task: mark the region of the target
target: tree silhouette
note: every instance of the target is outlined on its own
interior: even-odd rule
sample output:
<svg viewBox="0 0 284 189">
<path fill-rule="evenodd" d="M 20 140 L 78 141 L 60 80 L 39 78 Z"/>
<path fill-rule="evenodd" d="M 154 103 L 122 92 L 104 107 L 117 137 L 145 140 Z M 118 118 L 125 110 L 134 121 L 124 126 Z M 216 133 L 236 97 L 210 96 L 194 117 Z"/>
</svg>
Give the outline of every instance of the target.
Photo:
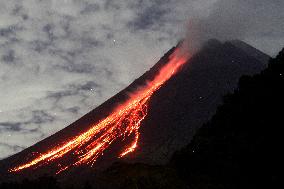
<svg viewBox="0 0 284 189">
<path fill-rule="evenodd" d="M 48 177 L 44 176 L 37 179 L 33 180 L 24 179 L 23 181 L 19 182 L 15 182 L 3 183 L 0 185 L 0 189 L 60 189 L 59 183 L 57 181 L 54 177 Z"/>
</svg>

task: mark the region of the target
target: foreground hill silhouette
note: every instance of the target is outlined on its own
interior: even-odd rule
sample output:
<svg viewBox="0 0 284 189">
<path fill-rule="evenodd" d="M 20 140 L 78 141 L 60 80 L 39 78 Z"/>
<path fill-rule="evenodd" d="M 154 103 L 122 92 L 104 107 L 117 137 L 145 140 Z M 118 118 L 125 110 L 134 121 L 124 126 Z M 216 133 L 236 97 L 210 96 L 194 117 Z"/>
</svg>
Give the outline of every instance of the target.
<svg viewBox="0 0 284 189">
<path fill-rule="evenodd" d="M 181 151 L 175 154 L 170 164 L 175 167 L 178 173 L 188 184 L 192 188 L 276 188 L 280 181 L 280 165 L 283 161 L 280 157 L 282 147 L 281 143 L 283 122 L 284 92 L 284 48 L 276 58 L 271 60 L 267 68 L 259 74 L 252 76 L 244 76 L 240 78 L 238 88 L 233 94 L 229 94 L 224 97 L 224 104 L 218 108 L 217 112 L 210 121 L 202 127 L 189 145 Z"/>
<path fill-rule="evenodd" d="M 218 105 L 220 104 L 222 95 L 235 88 L 239 77 L 244 74 L 252 74 L 257 72 L 265 67 L 265 61 L 259 59 L 259 53 L 264 57 L 269 57 L 260 52 L 250 54 L 246 53 L 244 49 L 239 47 L 232 42 L 221 43 L 215 40 L 210 40 L 200 52 L 195 55 L 183 69 L 183 70 L 171 79 L 161 88 L 154 94 L 150 101 L 148 117 L 143 121 L 141 128 L 141 138 L 138 149 L 128 157 L 122 160 L 127 163 L 138 163 L 130 166 L 126 164 L 118 163 L 111 166 L 113 162 L 118 160 L 108 159 L 102 160 L 93 168 L 88 166 L 84 167 L 80 167 L 56 176 L 62 182 L 73 184 L 77 182 L 82 183 L 89 181 L 90 185 L 110 188 L 114 188 L 127 186 L 131 187 L 132 181 L 124 177 L 133 178 L 135 185 L 139 184 L 134 181 L 139 179 L 140 184 L 146 183 L 147 186 L 155 186 L 159 187 L 161 183 L 157 178 L 164 179 L 163 186 L 170 186 L 174 183 L 177 188 L 183 187 L 183 182 L 175 172 L 173 168 L 163 165 L 169 161 L 173 153 L 189 143 L 198 128 L 214 114 Z M 153 74 L 159 65 L 164 64 L 165 60 L 173 50 L 170 50 L 151 70 L 135 81 L 127 88 L 96 109 L 63 130 L 18 154 L 0 162 L 0 180 L 31 178 L 36 178 L 44 174 L 53 176 L 54 166 L 47 165 L 35 170 L 31 169 L 15 175 L 6 173 L 7 169 L 13 165 L 24 160 L 31 152 L 38 151 L 44 151 L 48 146 L 61 141 L 65 138 L 85 128 L 96 119 L 106 114 L 114 104 L 125 98 L 125 93 L 137 85 L 142 83 Z M 106 164 L 107 170 L 94 171 L 99 167 Z M 159 164 L 159 166 L 150 166 L 154 164 Z"/>
</svg>

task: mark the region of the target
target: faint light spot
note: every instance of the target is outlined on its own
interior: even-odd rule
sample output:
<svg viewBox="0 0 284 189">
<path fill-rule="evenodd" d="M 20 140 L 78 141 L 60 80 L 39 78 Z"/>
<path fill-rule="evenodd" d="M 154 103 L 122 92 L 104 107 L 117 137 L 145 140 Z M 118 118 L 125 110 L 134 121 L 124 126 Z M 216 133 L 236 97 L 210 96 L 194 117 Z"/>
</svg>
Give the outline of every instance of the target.
<svg viewBox="0 0 284 189">
<path fill-rule="evenodd" d="M 194 153 L 195 151 L 196 150 L 191 151 Z"/>
<path fill-rule="evenodd" d="M 282 76 L 282 73 L 280 73 L 280 76 Z"/>
<path fill-rule="evenodd" d="M 116 41 L 114 38 L 113 42 L 115 43 Z"/>
</svg>

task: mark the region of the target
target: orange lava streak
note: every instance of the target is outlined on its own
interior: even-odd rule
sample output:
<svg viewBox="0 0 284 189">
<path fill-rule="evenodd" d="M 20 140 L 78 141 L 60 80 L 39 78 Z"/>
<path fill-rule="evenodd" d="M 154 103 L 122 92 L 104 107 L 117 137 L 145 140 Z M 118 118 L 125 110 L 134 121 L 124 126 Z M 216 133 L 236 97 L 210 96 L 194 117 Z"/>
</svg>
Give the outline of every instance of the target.
<svg viewBox="0 0 284 189">
<path fill-rule="evenodd" d="M 129 146 L 125 146 L 121 153 L 117 157 L 122 157 L 136 149 L 140 133 L 139 130 L 141 123 L 147 114 L 149 100 L 153 93 L 159 89 L 172 75 L 176 73 L 181 66 L 186 62 L 187 58 L 186 56 L 180 56 L 179 49 L 177 49 L 170 57 L 168 63 L 164 65 L 154 79 L 141 89 L 137 90 L 128 100 L 117 108 L 117 109 L 104 119 L 98 123 L 90 127 L 90 129 L 59 146 L 54 148 L 26 163 L 8 170 L 11 172 L 16 172 L 31 167 L 37 167 L 48 163 L 62 157 L 63 156 L 72 151 L 74 155 L 76 155 L 76 161 L 69 165 L 65 165 L 58 170 L 56 174 L 67 169 L 71 166 L 76 166 L 82 164 L 94 163 L 113 142 L 117 140 L 123 140 L 127 137 L 134 136 L 134 140 Z"/>
</svg>

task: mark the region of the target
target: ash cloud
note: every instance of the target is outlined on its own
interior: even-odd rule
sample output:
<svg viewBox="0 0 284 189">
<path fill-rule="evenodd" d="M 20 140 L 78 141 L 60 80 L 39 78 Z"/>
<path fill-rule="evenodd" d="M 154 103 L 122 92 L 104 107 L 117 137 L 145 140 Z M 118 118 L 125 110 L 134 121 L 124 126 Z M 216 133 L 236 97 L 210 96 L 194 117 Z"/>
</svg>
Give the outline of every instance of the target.
<svg viewBox="0 0 284 189">
<path fill-rule="evenodd" d="M 198 13 L 195 15 L 190 17 L 187 26 L 187 40 L 193 44 L 190 46 L 194 49 L 199 48 L 203 43 L 209 39 L 215 38 L 223 41 L 227 40 L 238 39 L 245 41 L 259 48 L 270 55 L 274 55 L 278 51 L 277 48 L 281 49 L 284 44 L 284 35 L 283 31 L 284 25 L 284 0 L 272 0 L 268 2 L 267 0 L 219 0 L 212 5 L 210 13 L 206 16 L 202 13 Z M 270 43 L 274 44 L 274 48 L 270 46 L 263 47 L 262 43 Z"/>
</svg>

